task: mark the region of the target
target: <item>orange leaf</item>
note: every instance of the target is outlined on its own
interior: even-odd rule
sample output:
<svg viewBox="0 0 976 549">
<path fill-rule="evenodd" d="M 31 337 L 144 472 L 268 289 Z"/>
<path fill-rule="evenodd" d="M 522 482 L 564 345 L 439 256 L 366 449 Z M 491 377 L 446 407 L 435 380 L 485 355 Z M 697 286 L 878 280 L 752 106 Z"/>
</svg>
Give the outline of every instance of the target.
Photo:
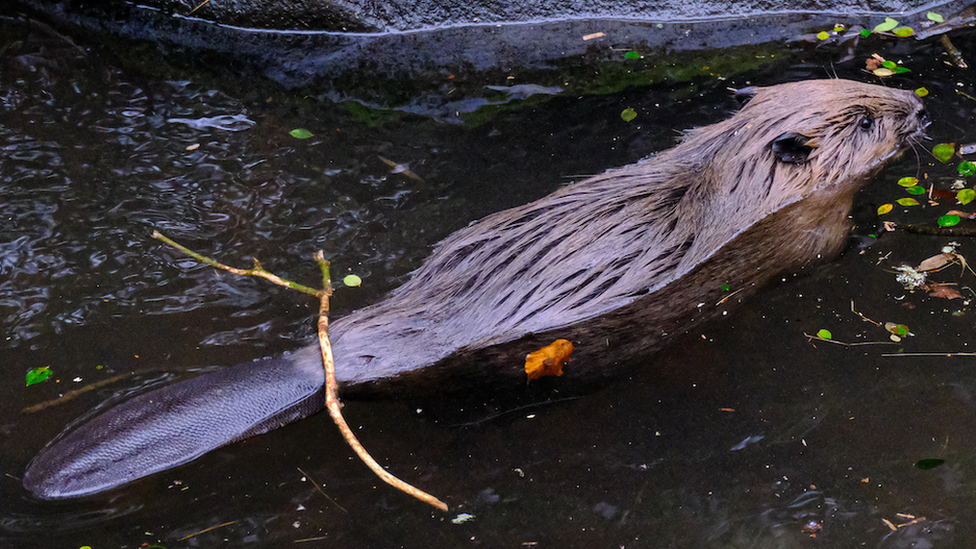
<svg viewBox="0 0 976 549">
<path fill-rule="evenodd" d="M 563 339 L 559 339 L 548 345 L 527 355 L 525 361 L 525 370 L 527 375 L 527 379 L 531 380 L 550 375 L 559 376 L 563 374 L 562 368 L 565 363 L 571 361 L 570 355 L 574 349 L 573 344 L 567 340 Z"/>
</svg>

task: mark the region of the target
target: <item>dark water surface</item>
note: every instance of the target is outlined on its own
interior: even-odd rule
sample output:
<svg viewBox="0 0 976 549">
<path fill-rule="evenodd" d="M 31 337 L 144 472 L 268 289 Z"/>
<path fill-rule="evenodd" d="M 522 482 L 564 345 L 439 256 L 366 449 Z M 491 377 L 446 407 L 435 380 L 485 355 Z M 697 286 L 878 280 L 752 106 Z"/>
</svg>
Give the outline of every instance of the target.
<svg viewBox="0 0 976 549">
<path fill-rule="evenodd" d="M 729 52 L 698 52 L 702 70 L 668 78 L 668 59 L 643 60 L 663 77 L 608 94 L 544 95 L 484 108 L 447 124 L 442 117 L 326 101 L 306 91 L 291 92 L 242 72 L 174 54 L 162 65 L 149 46 L 64 37 L 4 19 L 0 23 L 0 464 L 0 542 L 6 547 L 399 547 L 972 547 L 976 540 L 976 360 L 970 357 L 883 357 L 885 352 L 972 351 L 973 313 L 970 304 L 903 291 L 890 267 L 935 255 L 951 238 L 892 233 L 807 275 L 770 288 L 727 317 L 683 337 L 670 354 L 636 365 L 630 379 L 567 398 L 554 383 L 549 402 L 518 409 L 496 394 L 464 394 L 433 401 L 408 398 L 347 402 L 344 414 L 380 464 L 449 502 L 446 515 L 384 487 L 354 458 L 324 414 L 212 453 L 190 464 L 95 497 L 63 502 L 38 502 L 21 488 L 19 478 L 33 455 L 77 417 L 140 388 L 296 348 L 311 334 L 315 304 L 298 294 L 197 266 L 148 237 L 153 228 L 229 264 L 247 266 L 253 256 L 280 275 L 313 284 L 318 274 L 310 254 L 322 248 L 339 276 L 351 271 L 364 278 L 363 288 L 340 289 L 333 301 L 335 316 L 376 301 L 422 262 L 435 242 L 481 216 L 543 196 L 569 181 L 635 160 L 673 144 L 677 130 L 722 120 L 736 107 L 727 89 L 828 76 L 876 81 L 859 69 L 874 51 L 914 69 L 885 84 L 907 89 L 928 87 L 933 141 L 976 142 L 975 115 L 973 76 L 946 65 L 939 45 L 867 39 L 852 62 L 832 65 L 839 52 L 795 44 L 732 52 L 753 61 L 740 72 L 719 75 L 703 67 L 728 61 Z M 894 182 L 907 174 L 947 184 L 954 172 L 920 149 L 892 165 L 857 199 L 858 234 L 873 232 L 877 205 L 905 196 Z M 827 327 L 839 341 L 887 341 L 887 334 L 850 313 L 852 299 L 866 317 L 907 324 L 915 335 L 898 345 L 851 347 L 809 342 L 804 335 Z M 95 382 L 126 374 L 125 378 L 33 414 L 21 410 Z M 947 204 L 889 213 L 894 220 L 930 221 L 949 208 Z M 24 372 L 45 365 L 55 370 L 52 380 L 24 388 Z M 379 157 L 409 165 L 422 181 L 394 172 Z M 938 277 L 972 286 L 972 276 L 952 268 Z M 961 254 L 976 262 L 976 244 L 959 238 Z M 931 471 L 913 466 L 924 457 L 946 460 Z M 955 38 L 964 52 L 976 44 L 972 33 Z M 297 141 L 288 131 L 306 127 L 315 137 Z M 628 106 L 639 114 L 628 124 L 619 115 Z M 224 523 L 232 524 L 182 540 L 184 536 Z M 324 487 L 325 498 L 299 468 Z"/>
</svg>

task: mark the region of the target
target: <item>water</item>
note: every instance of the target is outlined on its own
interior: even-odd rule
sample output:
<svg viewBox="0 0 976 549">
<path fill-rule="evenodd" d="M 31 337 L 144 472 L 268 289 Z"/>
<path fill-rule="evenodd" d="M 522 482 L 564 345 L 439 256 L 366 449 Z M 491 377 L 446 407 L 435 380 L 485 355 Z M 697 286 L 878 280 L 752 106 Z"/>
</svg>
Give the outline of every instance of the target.
<svg viewBox="0 0 976 549">
<path fill-rule="evenodd" d="M 358 103 L 336 103 L 188 58 L 134 62 L 119 52 L 144 46 L 76 39 L 82 50 L 51 33 L 24 34 L 23 24 L 4 20 L 0 80 L 0 229 L 1 431 L 0 538 L 13 547 L 186 547 L 299 545 L 313 547 L 797 547 L 821 542 L 833 547 L 972 546 L 975 471 L 976 395 L 972 357 L 889 358 L 887 351 L 970 351 L 970 305 L 903 291 L 889 267 L 934 255 L 950 238 L 890 233 L 866 249 L 762 292 L 734 314 L 689 334 L 626 381 L 518 409 L 489 392 L 433 400 L 407 397 L 346 403 L 346 418 L 382 465 L 447 501 L 452 511 L 443 515 L 381 485 L 351 455 L 324 414 L 221 450 L 182 467 L 89 499 L 53 503 L 34 500 L 20 487 L 19 477 L 33 455 L 68 424 L 111 396 L 298 347 L 311 332 L 315 304 L 297 294 L 200 267 L 148 238 L 153 228 L 232 265 L 249 266 L 252 256 L 280 275 L 312 284 L 318 277 L 310 254 L 322 248 L 338 273 L 355 272 L 365 285 L 336 293 L 335 315 L 375 302 L 419 264 L 437 241 L 480 216 L 538 198 L 575 179 L 635 160 L 673 144 L 677 130 L 722 120 L 736 105 L 725 88 L 826 76 L 869 80 L 858 64 L 871 52 L 902 61 L 914 71 L 889 85 L 928 88 L 933 141 L 975 142 L 973 116 L 973 77 L 943 64 L 937 46 L 874 40 L 861 45 L 857 61 L 831 66 L 838 52 L 781 44 L 776 57 L 731 73 L 661 78 L 606 94 L 543 95 L 474 111 L 457 124 L 426 113 L 366 109 Z M 876 206 L 905 195 L 893 182 L 906 175 L 948 178 L 954 169 L 937 165 L 923 149 L 891 166 L 858 199 L 859 234 L 872 233 Z M 805 335 L 827 327 L 840 341 L 887 341 L 887 334 L 851 313 L 851 299 L 866 317 L 907 324 L 916 335 L 899 345 L 851 347 L 809 342 Z M 126 377 L 53 407 L 25 415 L 22 409 L 119 374 Z M 888 214 L 895 220 L 932 220 L 946 205 Z M 48 382 L 24 388 L 23 373 L 44 365 L 56 372 Z M 408 165 L 422 180 L 395 173 L 379 157 Z M 698 53 L 702 66 L 728 59 L 728 51 Z M 912 465 L 922 458 L 943 458 L 946 464 L 925 472 Z M 971 285 L 970 275 L 951 268 L 940 278 Z M 306 127 L 315 137 L 298 141 L 287 132 Z M 629 124 L 618 116 L 628 106 L 640 114 Z M 966 34 L 955 39 L 964 53 L 975 41 Z M 976 258 L 965 240 L 959 253 Z M 460 512 L 474 517 L 454 525 Z"/>
</svg>

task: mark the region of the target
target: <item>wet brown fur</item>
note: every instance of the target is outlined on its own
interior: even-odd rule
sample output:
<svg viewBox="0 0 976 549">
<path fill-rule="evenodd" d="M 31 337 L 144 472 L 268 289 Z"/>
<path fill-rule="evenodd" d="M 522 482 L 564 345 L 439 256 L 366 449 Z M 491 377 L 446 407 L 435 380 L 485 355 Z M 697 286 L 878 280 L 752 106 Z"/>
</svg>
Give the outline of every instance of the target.
<svg viewBox="0 0 976 549">
<path fill-rule="evenodd" d="M 348 387 L 384 388 L 437 374 L 458 382 L 494 373 L 524 382 L 523 355 L 558 338 L 570 339 L 577 349 L 566 376 L 584 379 L 612 372 L 615 363 L 659 349 L 670 335 L 722 311 L 723 284 L 736 291 L 737 302 L 774 276 L 838 254 L 848 230 L 847 216 L 855 192 L 886 163 L 924 134 L 924 108 L 914 93 L 843 80 L 795 82 L 747 91 L 754 96 L 742 110 L 724 122 L 688 132 L 679 145 L 652 158 L 568 186 L 538 201 L 491 215 L 448 237 L 406 283 L 382 302 L 337 321 L 332 329 L 339 379 Z M 783 135 L 797 135 L 810 148 L 796 163 L 778 157 L 774 142 Z"/>
</svg>

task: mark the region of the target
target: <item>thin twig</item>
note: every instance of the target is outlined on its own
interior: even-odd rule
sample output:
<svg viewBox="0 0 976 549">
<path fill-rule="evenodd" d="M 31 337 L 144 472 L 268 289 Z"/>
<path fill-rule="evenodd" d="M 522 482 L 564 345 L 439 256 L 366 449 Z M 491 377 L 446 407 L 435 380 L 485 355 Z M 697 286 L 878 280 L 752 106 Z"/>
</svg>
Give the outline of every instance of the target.
<svg viewBox="0 0 976 549">
<path fill-rule="evenodd" d="M 49 407 L 66 403 L 79 396 L 85 393 L 115 382 L 129 376 L 131 374 L 124 374 L 94 382 L 78 389 L 69 391 L 60 397 L 42 402 L 20 410 L 22 414 L 36 413 Z"/>
<path fill-rule="evenodd" d="M 183 537 L 178 541 L 183 541 L 198 535 L 220 528 L 239 522 L 235 520 L 210 527 Z"/>
<path fill-rule="evenodd" d="M 880 355 L 883 357 L 939 357 L 948 358 L 960 356 L 963 357 L 969 357 L 976 356 L 976 353 L 970 352 L 919 352 L 915 353 L 887 353 Z"/>
<path fill-rule="evenodd" d="M 337 507 L 348 514 L 348 511 L 325 492 L 323 488 L 307 473 L 297 466 L 297 470 L 302 473 L 315 488 L 327 499 Z"/>
<path fill-rule="evenodd" d="M 204 6 L 211 1 L 209 0 L 204 0 L 203 2 L 192 9 L 187 15 L 191 15 Z"/>
<path fill-rule="evenodd" d="M 858 342 L 850 343 L 833 339 L 829 339 L 814 335 L 811 335 L 804 332 L 803 335 L 811 341 L 814 340 L 850 347 L 870 345 L 896 345 L 896 342 L 888 341 L 880 341 Z"/>
<path fill-rule="evenodd" d="M 220 269 L 243 276 L 254 276 L 266 279 L 275 284 L 302 292 L 317 297 L 319 296 L 319 290 L 312 288 L 290 281 L 281 278 L 265 270 L 261 264 L 257 259 L 253 259 L 254 265 L 253 269 L 242 269 L 231 267 L 216 261 L 210 258 L 197 253 L 183 246 L 154 230 L 151 236 L 179 250 L 200 262 L 211 266 Z"/>
<path fill-rule="evenodd" d="M 443 511 L 447 511 L 448 507 L 445 503 L 433 496 L 401 480 L 384 469 L 373 459 L 356 437 L 341 414 L 341 404 L 338 398 L 334 363 L 331 346 L 328 336 L 328 318 L 329 306 L 328 299 L 332 292 L 329 276 L 329 263 L 325 261 L 323 252 L 319 251 L 315 257 L 322 269 L 325 289 L 320 293 L 320 307 L 318 323 L 318 333 L 326 379 L 326 406 L 330 415 L 342 434 L 347 443 L 367 466 L 386 483 Z"/>
</svg>

